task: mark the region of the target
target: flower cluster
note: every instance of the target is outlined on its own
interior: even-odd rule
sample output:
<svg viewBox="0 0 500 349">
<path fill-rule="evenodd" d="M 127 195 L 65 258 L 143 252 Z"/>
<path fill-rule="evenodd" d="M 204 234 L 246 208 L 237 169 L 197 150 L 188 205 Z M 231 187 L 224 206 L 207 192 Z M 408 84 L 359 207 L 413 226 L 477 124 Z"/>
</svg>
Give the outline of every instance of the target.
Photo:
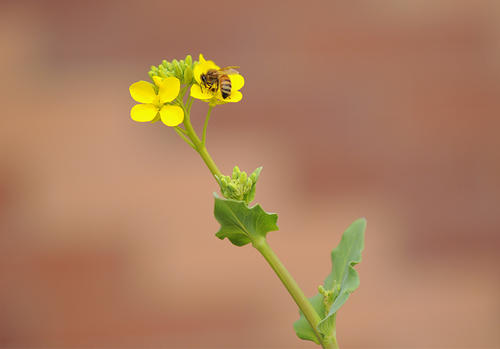
<svg viewBox="0 0 500 349">
<path fill-rule="evenodd" d="M 193 62 L 191 55 L 187 55 L 185 59 L 179 61 L 175 59 L 170 62 L 163 60 L 161 64 L 157 66 L 152 66 L 148 73 L 152 80 L 155 76 L 163 78 L 170 77 L 175 77 L 180 80 L 181 84 L 190 85 L 193 83 L 193 70 L 195 62 Z"/>
<path fill-rule="evenodd" d="M 232 176 L 221 176 L 217 177 L 220 186 L 221 192 L 225 198 L 242 201 L 249 203 L 254 199 L 256 186 L 262 167 L 257 168 L 249 177 L 246 172 L 240 170 L 238 166 L 235 166 L 233 170 Z"/>
<path fill-rule="evenodd" d="M 182 123 L 190 109 L 190 98 L 196 98 L 208 102 L 211 106 L 239 101 L 243 98 L 240 90 L 244 84 L 244 78 L 234 70 L 224 73 L 213 61 L 207 60 L 200 53 L 198 61 L 194 61 L 190 55 L 179 61 L 175 59 L 170 62 L 164 60 L 159 66 L 152 66 L 148 74 L 153 82 L 141 81 L 132 84 L 129 88 L 132 98 L 141 104 L 133 106 L 130 113 L 133 120 L 139 122 L 155 122 L 160 120 L 167 126 L 176 127 Z M 230 79 L 230 93 L 223 97 L 219 83 L 217 89 L 209 89 L 203 82 L 201 78 L 209 72 L 219 72 L 215 75 L 217 79 Z M 184 104 L 184 95 L 190 88 L 189 107 Z"/>
</svg>

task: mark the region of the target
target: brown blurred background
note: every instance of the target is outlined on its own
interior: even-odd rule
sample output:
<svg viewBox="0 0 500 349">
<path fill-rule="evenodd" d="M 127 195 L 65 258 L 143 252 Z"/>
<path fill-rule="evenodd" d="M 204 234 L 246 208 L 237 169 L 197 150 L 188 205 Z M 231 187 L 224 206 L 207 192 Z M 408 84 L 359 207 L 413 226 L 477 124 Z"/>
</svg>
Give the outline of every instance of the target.
<svg viewBox="0 0 500 349">
<path fill-rule="evenodd" d="M 248 171 L 264 165 L 256 199 L 266 210 L 279 212 L 279 232 L 270 233 L 269 242 L 310 297 L 329 271 L 329 254 L 348 225 L 361 215 L 368 218 L 366 249 L 359 269 L 362 285 L 338 314 L 338 338 L 342 348 L 500 348 L 500 25 L 500 1 L 281 1 L 271 2 L 162 1 L 0 1 L 0 97 L 1 105 L 0 150 L 0 347 L 253 348 L 315 348 L 313 344 L 297 339 L 291 326 L 298 316 L 295 305 L 263 259 L 250 247 L 237 248 L 213 236 L 219 227 L 212 215 L 215 184 L 198 156 L 166 126 L 135 124 L 128 115 L 133 102 L 128 93 L 128 84 L 145 78 L 150 65 L 200 52 L 221 65 L 239 65 L 246 80 L 243 102 L 216 108 L 210 122 L 208 148 L 223 171 L 228 173 L 235 164 Z M 197 102 L 192 113 L 197 128 L 201 125 L 206 106 Z"/>
</svg>

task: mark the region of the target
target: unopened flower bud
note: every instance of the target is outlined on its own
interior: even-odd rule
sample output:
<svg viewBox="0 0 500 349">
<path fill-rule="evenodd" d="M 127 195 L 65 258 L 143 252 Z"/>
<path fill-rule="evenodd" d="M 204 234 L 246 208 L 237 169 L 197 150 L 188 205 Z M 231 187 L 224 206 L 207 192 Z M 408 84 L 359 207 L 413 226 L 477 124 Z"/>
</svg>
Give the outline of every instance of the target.
<svg viewBox="0 0 500 349">
<path fill-rule="evenodd" d="M 175 72 L 175 76 L 179 78 L 183 78 L 183 72 L 181 67 L 179 63 L 175 58 L 172 62 L 173 70 Z"/>
<path fill-rule="evenodd" d="M 190 67 L 192 67 L 193 62 L 192 59 L 191 55 L 187 55 L 185 59 L 186 66 L 187 64 Z"/>
<path fill-rule="evenodd" d="M 193 68 L 192 70 L 191 66 L 187 66 L 184 72 L 184 76 L 183 83 L 187 85 L 192 83 L 194 75 L 193 72 Z"/>
<path fill-rule="evenodd" d="M 239 180 L 241 184 L 245 184 L 247 180 L 248 177 L 247 176 L 246 171 L 245 173 L 244 171 L 240 173 Z"/>
<path fill-rule="evenodd" d="M 233 179 L 237 179 L 239 177 L 240 171 L 239 167 L 237 166 L 236 165 L 233 169 L 232 177 Z"/>
</svg>

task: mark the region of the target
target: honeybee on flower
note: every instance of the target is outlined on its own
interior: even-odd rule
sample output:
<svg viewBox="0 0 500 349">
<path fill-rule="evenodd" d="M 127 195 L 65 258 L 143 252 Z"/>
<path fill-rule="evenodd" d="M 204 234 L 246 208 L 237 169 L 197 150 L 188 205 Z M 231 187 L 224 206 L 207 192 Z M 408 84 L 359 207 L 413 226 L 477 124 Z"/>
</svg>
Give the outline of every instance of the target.
<svg viewBox="0 0 500 349">
<path fill-rule="evenodd" d="M 199 62 L 195 65 L 193 70 L 196 83 L 192 85 L 190 93 L 192 97 L 206 101 L 212 104 L 224 104 L 228 102 L 239 102 L 242 98 L 242 94 L 239 90 L 244 86 L 244 77 L 236 70 L 237 66 L 230 66 L 222 68 L 218 67 L 212 60 L 206 60 L 201 53 L 199 56 Z"/>
</svg>

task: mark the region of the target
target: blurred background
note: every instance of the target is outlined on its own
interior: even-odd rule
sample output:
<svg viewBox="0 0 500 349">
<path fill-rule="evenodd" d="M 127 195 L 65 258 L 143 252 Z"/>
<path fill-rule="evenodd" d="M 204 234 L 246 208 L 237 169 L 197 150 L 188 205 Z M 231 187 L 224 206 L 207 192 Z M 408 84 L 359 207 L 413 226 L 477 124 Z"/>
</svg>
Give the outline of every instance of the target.
<svg viewBox="0 0 500 349">
<path fill-rule="evenodd" d="M 161 124 L 137 124 L 130 119 L 129 84 L 147 77 L 148 66 L 201 53 L 221 65 L 238 65 L 246 80 L 243 102 L 215 108 L 208 131 L 208 149 L 223 172 L 229 173 L 235 164 L 247 172 L 263 166 L 256 199 L 268 211 L 279 212 L 280 231 L 269 234 L 269 242 L 309 297 L 313 295 L 330 270 L 329 254 L 348 225 L 362 215 L 368 219 L 365 253 L 359 269 L 362 284 L 338 314 L 338 339 L 342 348 L 500 348 L 500 88 L 500 3 L 496 1 L 252 1 L 3 1 L 0 5 L 0 347 L 248 348 L 316 348 L 296 338 L 291 325 L 298 318 L 296 307 L 265 261 L 250 246 L 239 248 L 213 237 L 219 226 L 212 215 L 215 183 L 199 157 L 169 128 Z M 191 116 L 200 129 L 207 105 L 197 101 Z"/>
</svg>

